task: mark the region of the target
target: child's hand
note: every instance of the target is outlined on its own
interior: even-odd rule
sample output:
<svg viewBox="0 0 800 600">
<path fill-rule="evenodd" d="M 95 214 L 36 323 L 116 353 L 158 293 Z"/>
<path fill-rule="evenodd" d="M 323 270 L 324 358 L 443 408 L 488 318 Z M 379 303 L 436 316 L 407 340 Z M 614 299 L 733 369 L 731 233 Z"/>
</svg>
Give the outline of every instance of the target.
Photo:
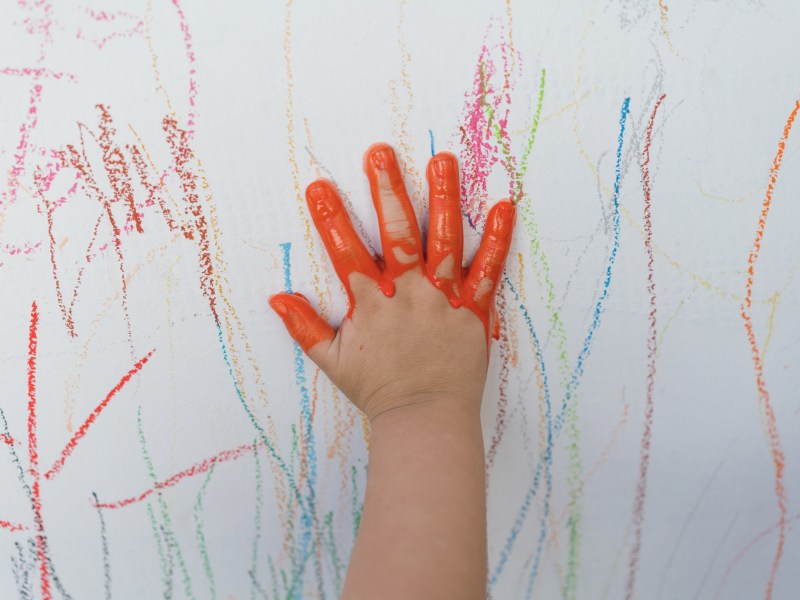
<svg viewBox="0 0 800 600">
<path fill-rule="evenodd" d="M 270 306 L 280 315 L 291 336 L 344 394 L 373 421 L 378 415 L 395 408 L 425 403 L 454 402 L 478 412 L 485 384 L 491 331 L 495 329 L 494 296 L 511 242 L 515 212 L 514 204 L 502 200 L 490 210 L 483 237 L 470 269 L 461 269 L 463 238 L 457 158 L 447 152 L 435 155 L 428 164 L 427 172 L 430 194 L 430 222 L 426 253 L 423 257 L 420 233 L 393 150 L 386 144 L 375 144 L 365 153 L 364 164 L 379 222 L 384 260 L 373 259 L 355 232 L 334 186 L 323 178 L 312 183 L 305 192 L 309 210 L 338 275 L 348 293 L 350 310 L 337 331 L 324 321 L 302 294 L 279 294 L 269 297 Z"/>
</svg>

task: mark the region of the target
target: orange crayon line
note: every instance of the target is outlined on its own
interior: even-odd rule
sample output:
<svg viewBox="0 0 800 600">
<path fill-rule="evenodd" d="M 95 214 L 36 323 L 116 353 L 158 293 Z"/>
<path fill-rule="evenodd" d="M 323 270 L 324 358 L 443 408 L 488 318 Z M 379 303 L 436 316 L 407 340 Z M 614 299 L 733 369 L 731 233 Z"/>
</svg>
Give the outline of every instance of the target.
<svg viewBox="0 0 800 600">
<path fill-rule="evenodd" d="M 758 260 L 765 229 L 767 216 L 771 207 L 775 188 L 788 137 L 800 108 L 799 98 L 786 121 L 770 171 L 770 179 L 762 205 L 752 249 L 748 257 L 748 266 L 744 301 L 741 307 L 741 314 L 750 346 L 755 370 L 759 401 L 759 405 L 766 417 L 770 448 L 775 470 L 775 490 L 779 512 L 778 542 L 767 585 L 765 596 L 767 600 L 772 598 L 775 578 L 782 558 L 786 536 L 787 514 L 787 495 L 784 483 L 785 457 L 778 430 L 776 418 L 765 380 L 763 358 L 756 339 L 751 314 L 755 266 Z"/>
</svg>

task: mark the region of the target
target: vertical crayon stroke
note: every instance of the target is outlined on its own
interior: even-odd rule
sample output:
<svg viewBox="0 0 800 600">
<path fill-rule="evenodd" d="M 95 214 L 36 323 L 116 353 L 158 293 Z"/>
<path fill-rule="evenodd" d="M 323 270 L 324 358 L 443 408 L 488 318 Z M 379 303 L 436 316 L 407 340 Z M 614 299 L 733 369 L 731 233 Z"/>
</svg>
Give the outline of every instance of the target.
<svg viewBox="0 0 800 600">
<path fill-rule="evenodd" d="M 630 98 L 628 97 L 623 101 L 620 113 L 618 143 L 616 154 L 615 174 L 612 200 L 614 209 L 612 221 L 613 243 L 606 267 L 601 293 L 596 303 L 591 323 L 581 350 L 578 355 L 573 373 L 565 394 L 564 404 L 568 412 L 576 413 L 576 403 L 575 395 L 585 368 L 585 363 L 591 352 L 595 335 L 600 325 L 612 278 L 612 273 L 619 247 L 620 227 L 620 215 L 619 198 L 621 175 L 622 152 L 626 122 L 629 112 Z M 577 594 L 577 573 L 579 561 L 581 511 L 580 503 L 578 469 L 571 469 L 569 480 L 570 488 L 570 512 L 569 523 L 570 545 L 567 563 L 568 567 L 565 583 L 565 598 L 575 598 Z M 573 465 L 580 460 L 577 444 L 572 443 L 570 447 Z M 571 418 L 570 428 L 575 430 L 577 426 L 575 418 Z M 556 416 L 557 429 L 560 415 Z"/>
<path fill-rule="evenodd" d="M 618 197 L 620 188 L 622 151 L 626 122 L 629 110 L 630 98 L 623 100 L 619 121 L 620 129 L 618 140 L 613 199 L 614 210 L 612 227 L 613 245 L 606 267 L 600 295 L 594 307 L 593 317 L 566 388 L 562 404 L 553 421 L 553 439 L 557 436 L 563 427 L 569 409 L 575 402 L 575 396 L 585 368 L 586 361 L 591 353 L 594 338 L 601 322 L 619 244 L 619 204 Z M 580 518 L 579 520 L 580 507 L 578 499 L 579 482 L 571 475 L 569 509 L 570 548 L 568 552 L 567 572 L 564 585 L 565 596 L 573 597 L 577 590 L 577 576 Z M 541 472 L 545 462 L 543 458 L 538 461 L 536 471 L 502 549 L 497 563 L 491 574 L 489 581 L 491 586 L 499 578 L 503 571 L 540 484 Z M 575 472 L 573 468 L 575 463 L 572 455 L 571 473 Z"/>
<path fill-rule="evenodd" d="M 430 142 L 430 149 L 431 157 L 435 155 L 434 135 L 432 129 L 428 129 L 429 136 Z"/>
<path fill-rule="evenodd" d="M 775 471 L 774 487 L 780 517 L 778 531 L 778 541 L 767 583 L 765 594 L 766 600 L 770 600 L 773 594 L 775 579 L 782 559 L 786 537 L 787 507 L 788 500 L 784 481 L 785 457 L 774 411 L 765 379 L 763 358 L 755 334 L 752 318 L 752 295 L 756 265 L 758 260 L 767 220 L 787 141 L 800 107 L 799 98 L 786 121 L 770 171 L 769 183 L 762 204 L 752 249 L 749 254 L 744 301 L 741 306 L 741 315 L 750 347 L 755 370 L 759 407 L 766 420 L 771 455 Z"/>
<path fill-rule="evenodd" d="M 166 549 L 167 564 L 169 565 L 167 581 L 169 586 L 172 587 L 173 569 L 172 565 L 173 557 L 177 558 L 178 564 L 181 571 L 185 596 L 193 600 L 195 596 L 192 586 L 192 582 L 188 567 L 184 558 L 182 549 L 173 528 L 172 519 L 167 502 L 159 490 L 156 495 L 156 501 L 160 510 L 161 524 L 158 526 L 163 536 Z M 154 482 L 158 482 L 154 464 L 148 446 L 144 430 L 144 424 L 140 405 L 137 411 L 136 424 L 142 458 L 150 478 Z M 100 508 L 108 508 L 103 503 Z M 157 523 L 155 514 L 152 519 Z"/>
<path fill-rule="evenodd" d="M 633 600 L 636 576 L 641 552 L 645 504 L 650 453 L 654 404 L 657 346 L 656 290 L 654 272 L 654 254 L 652 246 L 650 155 L 653 130 L 657 111 L 667 94 L 662 94 L 654 106 L 646 132 L 640 167 L 641 169 L 644 204 L 645 249 L 647 256 L 647 287 L 650 308 L 649 319 L 649 334 L 647 344 L 647 370 L 645 418 L 640 451 L 640 462 L 633 514 L 634 538 L 629 561 L 629 567 L 626 585 L 626 600 Z"/>
<path fill-rule="evenodd" d="M 293 340 L 295 381 L 301 395 L 301 419 L 303 439 L 304 459 L 301 464 L 301 478 L 307 481 L 308 494 L 307 499 L 308 511 L 313 519 L 315 526 L 317 521 L 316 508 L 316 494 L 317 462 L 312 412 L 305 371 L 304 353 L 298 344 Z M 290 260 L 291 242 L 281 243 L 283 262 L 284 286 L 287 293 L 292 293 L 291 266 Z M 313 532 L 311 522 L 305 519 L 301 541 L 300 560 L 305 565 Z M 302 573 L 296 573 L 293 579 L 293 587 L 290 588 L 290 595 L 295 594 L 298 590 L 294 585 L 299 585 Z M 324 598 L 321 573 L 318 572 L 317 582 L 319 587 L 318 592 Z M 314 562 L 319 572 L 320 564 L 318 560 Z M 316 536 L 321 535 L 316 526 Z"/>
<path fill-rule="evenodd" d="M 112 596 L 111 587 L 111 568 L 106 525 L 102 507 L 100 507 L 100 503 L 96 493 L 92 491 L 92 497 L 94 500 L 94 504 L 97 510 L 100 527 L 101 548 L 103 565 L 105 600 L 111 600 Z"/>
<path fill-rule="evenodd" d="M 258 448 L 258 440 L 254 440 L 253 446 L 253 450 L 255 473 L 255 505 L 253 530 L 254 532 L 250 573 L 252 574 L 253 584 L 251 588 L 251 600 L 255 598 L 255 592 L 258 585 L 257 577 L 258 567 L 258 551 L 262 533 L 262 516 L 261 511 L 263 503 L 263 479 L 259 457 Z"/>
<path fill-rule="evenodd" d="M 50 577 L 46 549 L 46 540 L 42 515 L 42 508 L 40 484 L 41 480 L 39 466 L 37 427 L 37 399 L 36 376 L 38 341 L 37 334 L 39 315 L 37 304 L 34 300 L 31 309 L 28 343 L 27 378 L 28 408 L 28 441 L 29 471 L 32 481 L 31 488 L 33 513 L 36 530 L 36 541 L 37 561 L 39 565 L 40 591 L 43 600 L 51 600 Z"/>
<path fill-rule="evenodd" d="M 299 167 L 296 156 L 295 134 L 294 97 L 294 80 L 291 57 L 292 45 L 292 0 L 286 0 L 286 9 L 284 21 L 284 29 L 283 48 L 286 78 L 286 106 L 288 159 L 289 159 L 292 183 L 304 231 L 303 235 L 312 272 L 312 283 L 316 292 L 319 305 L 320 314 L 326 317 L 328 311 L 326 294 L 321 290 L 320 271 L 320 265 L 316 258 L 314 239 L 310 220 L 305 211 L 305 201 L 301 192 Z"/>
<path fill-rule="evenodd" d="M 526 597 L 531 597 L 534 584 L 538 571 L 547 531 L 547 523 L 550 513 L 550 504 L 552 492 L 552 468 L 553 436 L 551 395 L 549 382 L 541 345 L 528 310 L 519 293 L 506 274 L 504 280 L 514 296 L 527 327 L 534 349 L 542 384 L 544 403 L 544 412 L 546 435 L 545 451 L 537 465 L 534 476 L 535 488 L 538 489 L 542 468 L 544 464 L 546 491 L 543 502 L 543 509 L 535 557 L 529 577 Z M 495 584 L 500 575 L 507 560 L 519 530 L 514 533 L 513 539 L 508 539 L 495 569 L 490 575 L 490 587 Z M 535 492 L 526 496 L 523 504 L 526 512 L 535 496 Z"/>
<path fill-rule="evenodd" d="M 423 192 L 423 185 L 421 175 L 413 159 L 414 153 L 408 124 L 413 108 L 413 92 L 409 70 L 412 57 L 405 44 L 406 0 L 398 0 L 399 15 L 397 21 L 397 44 L 400 55 L 400 82 L 393 80 L 389 82 L 392 111 L 392 134 L 395 139 L 400 150 L 398 154 L 401 162 L 401 168 L 407 180 L 411 185 L 409 196 L 415 208 L 417 215 L 427 211 L 426 196 Z M 400 94 L 398 90 L 400 84 L 405 92 L 405 104 L 401 106 Z"/>
<path fill-rule="evenodd" d="M 204 510 L 203 505 L 204 498 L 214 472 L 215 467 L 217 463 L 213 462 L 208 470 L 199 491 L 198 491 L 193 509 L 193 518 L 195 526 L 195 535 L 198 547 L 198 551 L 202 560 L 202 567 L 208 583 L 210 597 L 215 600 L 217 596 L 216 591 L 216 585 L 212 566 L 205 533 L 205 525 L 203 515 Z"/>
</svg>

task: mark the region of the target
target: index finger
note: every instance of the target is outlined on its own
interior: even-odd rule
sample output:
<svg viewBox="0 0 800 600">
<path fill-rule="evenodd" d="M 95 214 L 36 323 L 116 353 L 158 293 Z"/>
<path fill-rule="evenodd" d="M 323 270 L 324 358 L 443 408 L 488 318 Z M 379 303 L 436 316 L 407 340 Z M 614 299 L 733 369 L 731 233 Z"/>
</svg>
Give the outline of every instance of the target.
<svg viewBox="0 0 800 600">
<path fill-rule="evenodd" d="M 349 279 L 351 273 L 358 272 L 367 276 L 380 285 L 381 279 L 381 271 L 374 259 L 356 233 L 339 196 L 332 183 L 324 179 L 318 179 L 310 184 L 306 191 L 306 199 L 312 218 L 325 246 L 335 270 L 348 295 L 350 311 L 354 308 L 354 300 Z"/>
</svg>

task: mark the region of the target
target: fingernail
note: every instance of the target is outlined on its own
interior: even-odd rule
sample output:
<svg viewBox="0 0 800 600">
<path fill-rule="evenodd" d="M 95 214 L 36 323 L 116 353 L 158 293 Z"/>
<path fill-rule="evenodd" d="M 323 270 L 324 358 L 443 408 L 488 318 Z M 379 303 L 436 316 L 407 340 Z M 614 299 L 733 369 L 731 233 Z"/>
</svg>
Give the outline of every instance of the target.
<svg viewBox="0 0 800 600">
<path fill-rule="evenodd" d="M 393 150 L 389 145 L 382 144 L 375 149 L 370 151 L 369 156 L 369 162 L 374 169 L 380 171 L 387 171 L 395 162 L 395 155 Z"/>
<path fill-rule="evenodd" d="M 454 163 L 454 158 L 450 155 L 445 154 L 441 155 L 438 155 L 431 160 L 431 169 L 434 176 L 438 179 L 444 179 L 453 172 L 455 166 Z"/>
<path fill-rule="evenodd" d="M 282 318 L 286 317 L 289 313 L 289 309 L 287 305 L 283 300 L 279 299 L 273 297 L 269 299 L 269 304 L 278 315 Z"/>
<path fill-rule="evenodd" d="M 511 235 L 514 225 L 515 207 L 511 202 L 503 201 L 497 205 L 492 225 L 492 234 L 499 237 L 507 237 Z"/>
<path fill-rule="evenodd" d="M 335 214 L 337 203 L 334 202 L 333 195 L 328 185 L 321 181 L 316 181 L 309 185 L 306 191 L 306 197 L 313 211 L 318 215 L 324 218 L 332 217 Z"/>
</svg>

